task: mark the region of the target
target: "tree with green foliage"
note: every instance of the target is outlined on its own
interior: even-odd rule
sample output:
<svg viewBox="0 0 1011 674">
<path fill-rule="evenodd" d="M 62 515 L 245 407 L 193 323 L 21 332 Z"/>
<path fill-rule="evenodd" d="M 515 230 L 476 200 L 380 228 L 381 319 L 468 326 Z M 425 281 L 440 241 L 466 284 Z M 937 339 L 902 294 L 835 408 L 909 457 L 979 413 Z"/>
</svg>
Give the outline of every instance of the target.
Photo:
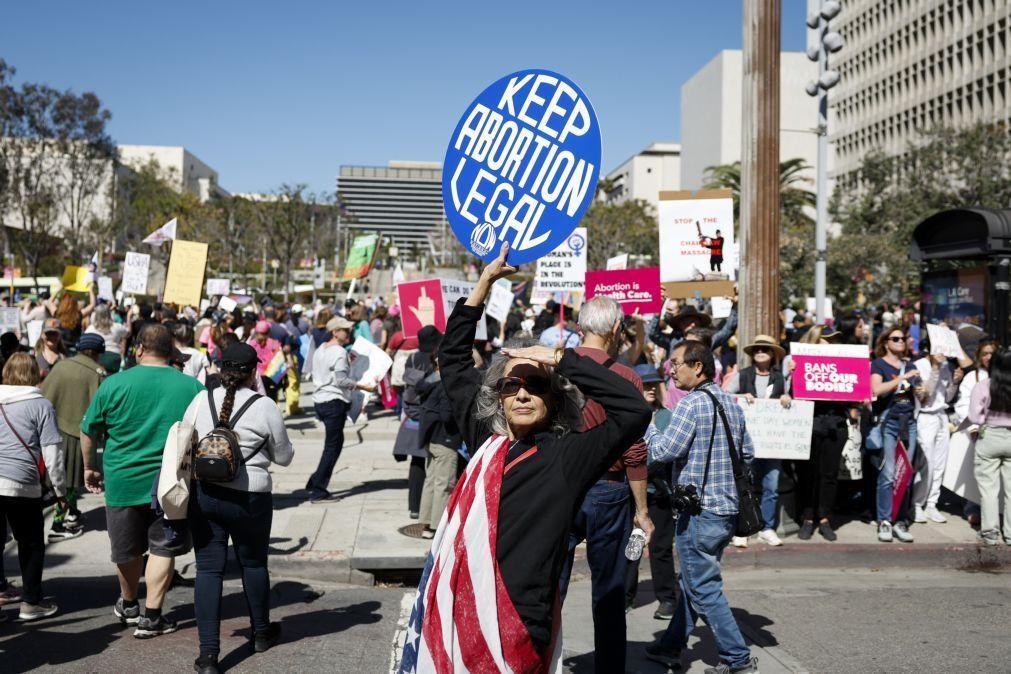
<svg viewBox="0 0 1011 674">
<path fill-rule="evenodd" d="M 919 297 L 919 265 L 908 258 L 912 232 L 919 222 L 940 210 L 968 206 L 1003 208 L 1011 206 L 1011 140 L 1006 123 L 981 123 L 967 128 L 939 127 L 925 132 L 899 156 L 891 156 L 879 151 L 867 153 L 855 175 L 838 182 L 830 206 L 831 220 L 839 225 L 839 235 L 829 239 L 828 291 L 842 304 L 855 304 L 861 293 L 868 304 Z"/>
<path fill-rule="evenodd" d="M 657 219 L 651 204 L 642 200 L 627 200 L 617 205 L 595 200 L 584 215 L 580 225 L 587 227 L 589 243 L 587 254 L 588 269 L 604 269 L 608 258 L 624 253 L 655 259 L 657 249 L 658 233 Z"/>
</svg>

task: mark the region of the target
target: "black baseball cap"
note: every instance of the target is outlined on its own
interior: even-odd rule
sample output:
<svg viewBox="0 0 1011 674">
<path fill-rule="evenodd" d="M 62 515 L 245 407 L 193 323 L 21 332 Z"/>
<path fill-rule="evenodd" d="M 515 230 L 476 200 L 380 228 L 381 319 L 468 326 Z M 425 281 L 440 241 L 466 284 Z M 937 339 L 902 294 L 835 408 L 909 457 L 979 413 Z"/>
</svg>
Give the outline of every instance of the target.
<svg viewBox="0 0 1011 674">
<path fill-rule="evenodd" d="M 231 345 L 225 349 L 222 355 L 222 368 L 242 371 L 254 369 L 259 361 L 256 351 L 249 345 L 245 343 L 240 342 Z"/>
</svg>

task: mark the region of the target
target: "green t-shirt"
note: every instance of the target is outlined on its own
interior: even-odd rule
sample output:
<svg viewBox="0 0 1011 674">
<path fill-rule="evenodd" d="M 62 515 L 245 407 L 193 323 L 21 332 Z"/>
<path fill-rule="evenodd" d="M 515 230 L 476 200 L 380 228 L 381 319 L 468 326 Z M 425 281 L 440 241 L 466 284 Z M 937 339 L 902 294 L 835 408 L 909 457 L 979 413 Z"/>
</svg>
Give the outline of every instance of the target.
<svg viewBox="0 0 1011 674">
<path fill-rule="evenodd" d="M 106 505 L 117 507 L 150 504 L 153 481 L 160 468 L 164 446 L 170 426 L 182 418 L 190 402 L 204 388 L 197 380 L 169 367 L 139 365 L 109 377 L 99 387 L 80 424 L 81 431 L 96 438 L 105 432 L 106 438 L 103 460 Z"/>
</svg>

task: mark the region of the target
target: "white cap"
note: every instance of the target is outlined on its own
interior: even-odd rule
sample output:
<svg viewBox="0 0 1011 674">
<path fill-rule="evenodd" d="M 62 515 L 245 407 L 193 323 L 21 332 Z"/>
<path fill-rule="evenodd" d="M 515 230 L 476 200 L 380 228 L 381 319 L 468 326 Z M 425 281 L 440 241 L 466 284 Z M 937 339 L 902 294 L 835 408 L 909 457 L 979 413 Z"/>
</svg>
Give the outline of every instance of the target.
<svg viewBox="0 0 1011 674">
<path fill-rule="evenodd" d="M 304 308 L 301 304 L 297 303 L 293 305 L 292 304 L 291 309 L 290 308 L 291 313 L 298 313 L 300 314 L 304 312 Z"/>
</svg>

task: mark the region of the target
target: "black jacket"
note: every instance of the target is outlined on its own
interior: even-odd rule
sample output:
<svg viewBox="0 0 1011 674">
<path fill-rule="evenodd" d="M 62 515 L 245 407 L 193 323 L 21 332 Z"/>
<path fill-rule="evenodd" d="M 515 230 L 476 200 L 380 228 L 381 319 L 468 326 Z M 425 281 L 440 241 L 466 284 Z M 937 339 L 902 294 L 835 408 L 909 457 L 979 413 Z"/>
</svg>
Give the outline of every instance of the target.
<svg viewBox="0 0 1011 674">
<path fill-rule="evenodd" d="M 440 372 L 433 372 L 416 385 L 416 390 L 422 399 L 419 427 L 419 437 L 422 445 L 426 446 L 432 442 L 454 449 L 459 449 L 462 443 L 460 431 L 454 418 L 452 406 L 448 395 L 443 387 Z"/>
<path fill-rule="evenodd" d="M 501 491 L 496 555 L 506 589 L 518 613 L 539 649 L 544 651 L 550 643 L 552 607 L 558 592 L 561 570 L 566 557 L 570 526 L 588 489 L 597 481 L 631 444 L 643 436 L 652 416 L 642 397 L 629 381 L 567 348 L 557 369 L 587 397 L 601 403 L 608 417 L 604 423 L 586 432 L 572 432 L 560 437 L 546 431 L 514 442 L 506 458 L 507 463 L 536 444 L 538 451 L 505 475 Z M 489 426 L 473 417 L 473 407 L 483 376 L 474 366 L 471 352 L 477 322 L 484 307 L 468 307 L 460 299 L 450 317 L 439 355 L 440 371 L 458 426 L 472 454 L 492 435 Z"/>
<path fill-rule="evenodd" d="M 756 390 L 756 371 L 754 365 L 740 370 L 738 384 L 740 394 L 749 394 L 759 397 L 765 397 L 759 395 Z M 770 368 L 769 383 L 772 387 L 772 391 L 769 397 L 771 399 L 779 399 L 785 392 L 785 381 L 781 372 L 778 367 Z"/>
</svg>

